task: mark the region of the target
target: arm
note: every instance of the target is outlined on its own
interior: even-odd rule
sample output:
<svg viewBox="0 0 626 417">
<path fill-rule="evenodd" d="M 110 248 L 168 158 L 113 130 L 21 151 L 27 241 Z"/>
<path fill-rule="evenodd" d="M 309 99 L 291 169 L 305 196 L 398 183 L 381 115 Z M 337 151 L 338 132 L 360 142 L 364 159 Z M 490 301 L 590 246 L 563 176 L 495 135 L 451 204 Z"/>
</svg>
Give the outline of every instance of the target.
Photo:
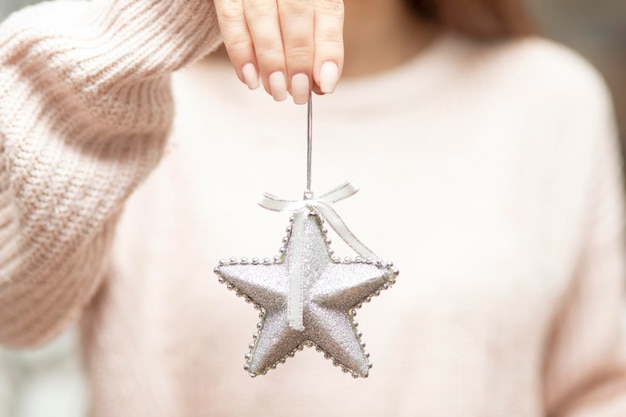
<svg viewBox="0 0 626 417">
<path fill-rule="evenodd" d="M 155 166 L 161 157 L 171 123 L 173 110 L 167 75 L 212 51 L 219 41 L 219 31 L 212 2 L 208 0 L 97 0 L 90 2 L 52 2 L 29 8 L 10 17 L 0 28 L 0 343 L 16 347 L 32 346 L 44 342 L 60 331 L 64 325 L 79 313 L 97 287 L 105 268 L 117 217 L 127 197 Z"/>
<path fill-rule="evenodd" d="M 586 196 L 588 219 L 586 235 L 573 283 L 558 320 L 548 348 L 545 370 L 545 394 L 548 417 L 622 417 L 626 415 L 626 346 L 624 337 L 626 330 L 623 323 L 624 307 L 624 285 L 626 278 L 624 239 L 624 218 L 623 185 L 618 143 L 608 99 L 604 93 L 600 113 L 591 112 L 585 116 L 592 129 L 586 131 L 594 142 L 591 153 L 593 172 Z"/>
</svg>

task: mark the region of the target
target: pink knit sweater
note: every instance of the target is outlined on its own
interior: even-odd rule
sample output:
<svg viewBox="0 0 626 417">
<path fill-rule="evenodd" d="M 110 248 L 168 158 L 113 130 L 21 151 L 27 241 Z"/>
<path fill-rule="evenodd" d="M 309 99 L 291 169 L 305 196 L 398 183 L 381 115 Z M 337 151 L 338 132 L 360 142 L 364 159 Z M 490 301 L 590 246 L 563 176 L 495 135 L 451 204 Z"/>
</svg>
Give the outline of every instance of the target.
<svg viewBox="0 0 626 417">
<path fill-rule="evenodd" d="M 538 39 L 484 45 L 446 34 L 421 56 L 386 74 L 343 81 L 335 95 L 316 99 L 315 189 L 322 192 L 349 177 L 361 184 L 362 193 L 336 207 L 362 241 L 401 267 L 398 285 L 358 313 L 374 367 L 368 380 L 354 381 L 309 349 L 267 375 L 253 380 L 241 369 L 257 313 L 219 285 L 211 272 L 220 257 L 273 255 L 280 244 L 287 217 L 261 210 L 254 203 L 261 190 L 297 198 L 302 191 L 305 121 L 304 108 L 270 101 L 268 95 L 242 88 L 225 60 L 206 59 L 175 75 L 172 96 L 169 75 L 208 54 L 220 41 L 212 4 L 205 0 L 98 0 L 46 3 L 15 14 L 0 27 L 0 343 L 26 348 L 47 342 L 71 322 L 81 319 L 84 362 L 89 376 L 92 417 L 276 416 L 581 417 L 624 417 L 626 413 L 626 367 L 620 318 L 624 276 L 622 183 L 610 99 L 594 71 L 570 52 Z M 173 118 L 173 96 L 177 102 L 177 118 Z"/>
</svg>

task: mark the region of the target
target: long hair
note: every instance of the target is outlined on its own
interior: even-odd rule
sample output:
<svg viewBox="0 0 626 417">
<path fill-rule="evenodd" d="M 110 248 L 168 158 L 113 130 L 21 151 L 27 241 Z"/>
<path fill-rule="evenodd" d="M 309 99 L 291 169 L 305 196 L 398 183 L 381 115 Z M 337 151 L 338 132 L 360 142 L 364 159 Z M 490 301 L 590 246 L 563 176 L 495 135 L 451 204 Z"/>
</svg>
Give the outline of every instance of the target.
<svg viewBox="0 0 626 417">
<path fill-rule="evenodd" d="M 513 37 L 529 35 L 535 32 L 535 28 L 524 5 L 522 0 L 406 0 L 410 8 L 421 18 L 438 24 L 450 29 L 462 32 L 468 35 L 481 38 L 492 38 Z"/>
</svg>

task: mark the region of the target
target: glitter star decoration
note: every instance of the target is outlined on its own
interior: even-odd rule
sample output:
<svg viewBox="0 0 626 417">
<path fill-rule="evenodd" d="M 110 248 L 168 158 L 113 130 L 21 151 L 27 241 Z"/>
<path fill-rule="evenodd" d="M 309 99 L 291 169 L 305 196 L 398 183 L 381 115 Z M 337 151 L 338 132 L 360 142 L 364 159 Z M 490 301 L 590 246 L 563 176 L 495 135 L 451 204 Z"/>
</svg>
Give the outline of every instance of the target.
<svg viewBox="0 0 626 417">
<path fill-rule="evenodd" d="M 257 325 L 244 368 L 252 377 L 262 375 L 306 347 L 314 347 L 337 366 L 354 377 L 367 377 L 371 364 L 355 320 L 357 309 L 394 283 L 398 273 L 391 262 L 358 257 L 341 259 L 334 254 L 321 216 L 313 210 L 302 216 L 302 220 L 295 227 L 293 216 L 279 255 L 271 259 L 246 258 L 222 260 L 215 271 L 220 281 L 260 311 L 260 321 Z M 294 297 L 293 285 L 294 275 L 301 283 L 295 302 L 301 315 L 300 326 L 294 326 L 292 322 Z"/>
</svg>

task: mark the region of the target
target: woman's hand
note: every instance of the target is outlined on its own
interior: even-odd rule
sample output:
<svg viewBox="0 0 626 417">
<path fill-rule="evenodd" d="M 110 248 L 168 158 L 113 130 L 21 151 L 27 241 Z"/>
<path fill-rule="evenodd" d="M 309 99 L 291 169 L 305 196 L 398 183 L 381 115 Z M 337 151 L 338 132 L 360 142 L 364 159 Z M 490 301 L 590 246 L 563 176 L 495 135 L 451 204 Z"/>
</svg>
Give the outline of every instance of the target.
<svg viewBox="0 0 626 417">
<path fill-rule="evenodd" d="M 311 91 L 318 93 L 329 93 L 333 92 L 342 70 L 343 62 L 343 21 L 344 11 L 343 0 L 214 0 L 221 30 L 227 52 L 240 80 L 251 89 L 257 88 L 261 79 L 266 91 L 277 101 L 285 100 L 290 92 L 296 104 L 306 104 Z"/>
</svg>

